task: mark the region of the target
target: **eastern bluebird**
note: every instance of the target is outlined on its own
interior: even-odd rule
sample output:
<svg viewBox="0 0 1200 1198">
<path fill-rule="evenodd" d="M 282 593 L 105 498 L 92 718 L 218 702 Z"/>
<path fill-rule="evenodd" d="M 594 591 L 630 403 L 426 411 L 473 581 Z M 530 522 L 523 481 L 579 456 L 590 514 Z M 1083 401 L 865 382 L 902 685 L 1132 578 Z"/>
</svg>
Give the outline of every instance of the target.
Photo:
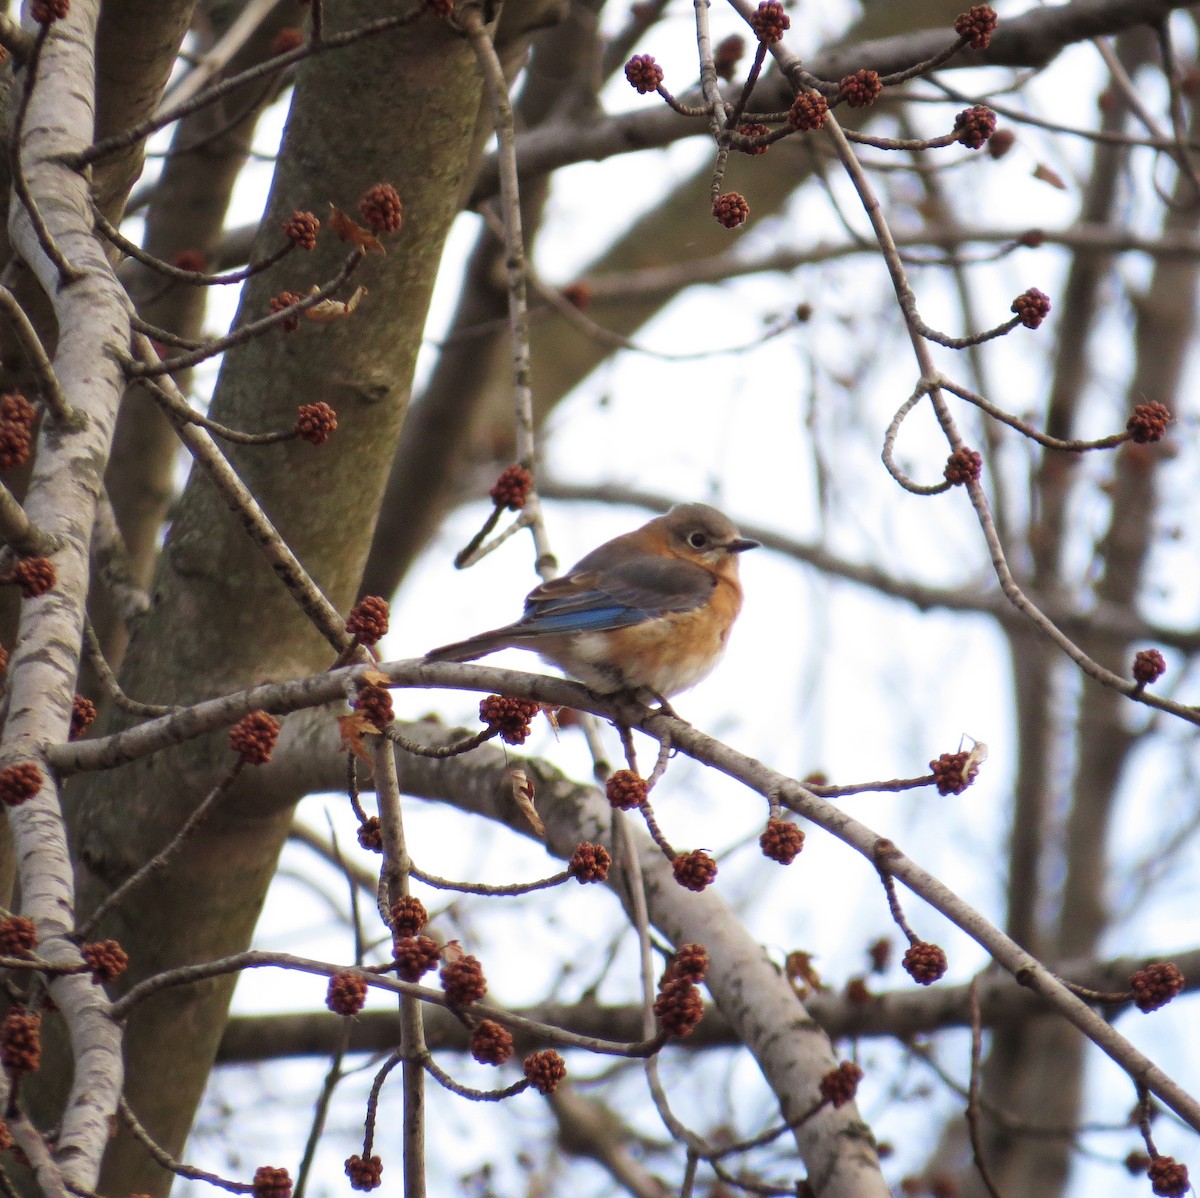
<svg viewBox="0 0 1200 1198">
<path fill-rule="evenodd" d="M 710 506 L 695 503 L 678 505 L 634 531 L 612 539 L 585 556 L 567 574 L 538 586 L 526 598 L 524 614 L 517 622 L 426 653 L 426 661 L 469 661 L 507 647 L 530 649 L 598 693 L 629 691 L 661 700 L 693 686 L 715 667 L 724 649 L 729 631 L 742 606 L 742 590 L 738 577 L 737 555 L 760 544 L 741 535 L 731 520 Z"/>
</svg>

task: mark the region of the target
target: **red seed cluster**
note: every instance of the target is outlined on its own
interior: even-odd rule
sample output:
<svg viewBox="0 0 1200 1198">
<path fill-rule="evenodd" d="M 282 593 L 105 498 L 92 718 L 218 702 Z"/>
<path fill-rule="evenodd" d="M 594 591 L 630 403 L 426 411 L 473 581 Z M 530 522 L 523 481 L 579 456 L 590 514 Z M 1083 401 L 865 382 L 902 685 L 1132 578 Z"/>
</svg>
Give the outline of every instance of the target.
<svg viewBox="0 0 1200 1198">
<path fill-rule="evenodd" d="M 730 229 L 736 228 L 745 222 L 749 215 L 749 205 L 743 196 L 737 192 L 731 192 L 720 195 L 713 201 L 712 212 L 715 219 L 724 227 Z"/>
<path fill-rule="evenodd" d="M 34 22 L 42 25 L 66 18 L 70 10 L 70 0 L 33 0 L 30 9 L 30 16 Z"/>
<path fill-rule="evenodd" d="M 972 784 L 978 773 L 978 766 L 973 762 L 968 765 L 970 754 L 964 751 L 953 753 L 944 753 L 929 763 L 935 779 L 938 793 L 942 795 L 961 794 Z"/>
<path fill-rule="evenodd" d="M 96 719 L 96 709 L 94 704 L 81 694 L 76 693 L 73 698 L 68 740 L 76 740 Z"/>
<path fill-rule="evenodd" d="M 413 983 L 417 982 L 424 974 L 436 966 L 441 952 L 439 944 L 429 936 L 421 935 L 395 938 L 393 942 L 393 950 L 397 973 L 402 980 Z"/>
<path fill-rule="evenodd" d="M 661 84 L 664 76 L 662 68 L 651 55 L 634 55 L 629 59 L 624 68 L 627 81 L 641 94 L 647 94 L 656 90 Z"/>
<path fill-rule="evenodd" d="M 603 846 L 587 842 L 581 842 L 576 848 L 568 864 L 568 871 L 580 884 L 602 882 L 606 880 L 611 866 L 611 856 Z"/>
<path fill-rule="evenodd" d="M 13 1076 L 36 1071 L 40 1067 L 41 1049 L 40 1036 L 41 1014 L 27 1011 L 24 1007 L 13 1007 L 0 1024 L 0 1062 Z"/>
<path fill-rule="evenodd" d="M 714 48 L 714 67 L 718 77 L 728 82 L 732 81 L 735 75 L 737 66 L 745 51 L 745 40 L 740 36 L 735 34 L 726 37 Z"/>
<path fill-rule="evenodd" d="M 1132 669 L 1134 680 L 1142 687 L 1154 682 L 1166 671 L 1166 662 L 1161 652 L 1155 649 L 1137 651 L 1135 655 Z"/>
<path fill-rule="evenodd" d="M 285 237 L 303 250 L 310 251 L 316 249 L 317 237 L 321 222 L 312 212 L 297 210 L 284 222 L 283 229 Z"/>
<path fill-rule="evenodd" d="M 359 643 L 365 645 L 374 645 L 387 633 L 389 626 L 390 607 L 386 600 L 379 596 L 365 596 L 354 605 L 346 621 L 346 630 Z"/>
<path fill-rule="evenodd" d="M 530 1054 L 525 1060 L 523 1067 L 525 1075 L 531 1086 L 544 1095 L 552 1094 L 566 1077 L 567 1072 L 564 1060 L 557 1051 L 549 1049 Z"/>
<path fill-rule="evenodd" d="M 327 988 L 326 1005 L 330 1011 L 343 1016 L 352 1016 L 358 1014 L 365 1004 L 368 991 L 367 979 L 361 974 L 354 971 L 343 971 L 331 976 Z"/>
<path fill-rule="evenodd" d="M 1016 142 L 1016 135 L 1009 128 L 1001 128 L 996 130 L 988 141 L 987 147 L 989 155 L 994 159 L 1000 159 L 1008 153 Z"/>
<path fill-rule="evenodd" d="M 533 478 L 531 472 L 521 464 L 513 464 L 504 469 L 489 492 L 489 496 L 496 508 L 507 508 L 512 511 L 518 511 L 524 507 L 533 485 Z"/>
<path fill-rule="evenodd" d="M 0 395 L 0 420 L 24 425 L 28 427 L 32 426 L 36 419 L 36 410 L 32 403 L 20 392 L 14 392 Z"/>
<path fill-rule="evenodd" d="M 0 469 L 7 470 L 23 464 L 28 458 L 33 443 L 32 428 L 36 418 L 36 411 L 31 403 L 20 393 L 0 394 Z"/>
<path fill-rule="evenodd" d="M 778 42 L 790 27 L 791 22 L 780 0 L 762 0 L 748 21 L 761 42 L 768 45 Z"/>
<path fill-rule="evenodd" d="M 579 280 L 561 288 L 559 293 L 562 299 L 578 310 L 585 311 L 590 307 L 593 295 L 593 288 L 586 280 Z"/>
<path fill-rule="evenodd" d="M 1018 315 L 1021 324 L 1030 329 L 1037 329 L 1051 309 L 1050 298 L 1037 288 L 1030 288 L 1016 297 L 1011 306 L 1011 311 Z"/>
<path fill-rule="evenodd" d="M 2 421 L 0 425 L 0 470 L 10 470 L 22 465 L 27 461 L 32 448 L 33 440 L 31 430 L 23 424 Z"/>
<path fill-rule="evenodd" d="M 861 108 L 869 106 L 877 100 L 882 90 L 882 84 L 878 71 L 863 69 L 843 77 L 839 82 L 839 90 L 842 97 L 851 108 Z"/>
<path fill-rule="evenodd" d="M 501 738 L 508 745 L 522 745 L 531 733 L 530 723 L 540 709 L 540 705 L 534 701 L 491 694 L 481 701 L 479 709 L 480 720 L 489 727 L 497 729 Z"/>
<path fill-rule="evenodd" d="M 955 117 L 954 126 L 958 142 L 970 149 L 980 149 L 986 144 L 995 132 L 997 115 L 985 106 L 977 105 L 959 112 Z"/>
<path fill-rule="evenodd" d="M 369 227 L 376 233 L 395 233 L 402 227 L 403 207 L 399 194 L 390 183 L 377 183 L 368 189 L 360 201 L 360 210 Z"/>
<path fill-rule="evenodd" d="M 786 120 L 789 127 L 801 131 L 812 131 L 820 128 L 824 123 L 829 111 L 828 101 L 824 95 L 815 91 L 803 91 L 796 96 L 788 111 Z"/>
<path fill-rule="evenodd" d="M 1188 1178 L 1188 1167 L 1180 1161 L 1176 1161 L 1174 1156 L 1153 1156 L 1146 1168 L 1146 1175 L 1150 1180 L 1151 1190 L 1157 1194 L 1163 1194 L 1164 1198 L 1180 1198 L 1189 1191 L 1190 1185 Z"/>
<path fill-rule="evenodd" d="M 1185 976 L 1173 962 L 1152 964 L 1134 973 L 1130 979 L 1130 987 L 1135 1005 L 1143 1012 L 1147 1013 L 1163 1006 L 1184 990 Z"/>
<path fill-rule="evenodd" d="M 380 1187 L 383 1167 L 380 1157 L 372 1155 L 365 1158 L 358 1155 L 352 1155 L 345 1161 L 345 1172 L 353 1189 L 361 1191 L 369 1191 Z"/>
<path fill-rule="evenodd" d="M 280 721 L 265 711 L 258 710 L 247 714 L 231 728 L 228 739 L 230 748 L 239 755 L 243 762 L 250 765 L 261 765 L 269 761 L 280 731 Z"/>
<path fill-rule="evenodd" d="M 117 940 L 108 939 L 82 945 L 81 953 L 91 972 L 92 981 L 97 984 L 108 984 L 120 976 L 128 966 L 128 956 Z"/>
<path fill-rule="evenodd" d="M 760 847 L 764 856 L 783 865 L 789 865 L 802 850 L 805 839 L 804 831 L 788 820 L 773 817 L 768 820 L 766 828 L 759 838 Z"/>
<path fill-rule="evenodd" d="M 36 763 L 28 761 L 6 767 L 0 771 L 0 803 L 9 807 L 18 806 L 34 796 L 41 789 L 43 778 L 40 769 Z"/>
<path fill-rule="evenodd" d="M 276 56 L 291 52 L 304 45 L 305 40 L 302 31 L 296 27 L 283 27 L 276 34 L 272 42 L 271 49 L 272 56 Z"/>
<path fill-rule="evenodd" d="M 9 956 L 23 956 L 35 947 L 37 940 L 36 929 L 32 920 L 21 916 L 10 916 L 0 921 L 0 955 Z"/>
<path fill-rule="evenodd" d="M 328 403 L 318 402 L 299 406 L 294 430 L 300 439 L 316 446 L 324 445 L 338 426 L 336 412 Z"/>
<path fill-rule="evenodd" d="M 204 253 L 195 248 L 187 248 L 177 252 L 173 257 L 172 264 L 176 269 L 195 274 L 206 272 L 208 265 L 208 261 Z"/>
<path fill-rule="evenodd" d="M 287 1169 L 282 1167 L 260 1166 L 255 1170 L 252 1192 L 253 1198 L 290 1198 L 292 1191 L 292 1181 Z"/>
<path fill-rule="evenodd" d="M 404 937 L 416 936 L 428 921 L 428 913 L 422 901 L 414 896 L 403 896 L 391 908 L 392 931 L 395 936 Z"/>
<path fill-rule="evenodd" d="M 947 961 L 944 951 L 937 945 L 929 942 L 917 941 L 910 946 L 902 960 L 903 967 L 919 985 L 928 985 L 939 979 L 946 973 Z"/>
<path fill-rule="evenodd" d="M 514 1050 L 513 1037 L 506 1028 L 492 1020 L 483 1020 L 473 1029 L 470 1041 L 471 1054 L 478 1062 L 495 1066 L 502 1065 L 510 1059 Z"/>
<path fill-rule="evenodd" d="M 1142 1175 L 1146 1174 L 1151 1159 L 1149 1155 L 1142 1151 L 1135 1150 L 1128 1153 L 1123 1163 L 1131 1176 Z"/>
<path fill-rule="evenodd" d="M 382 837 L 380 821 L 376 815 L 360 823 L 357 834 L 360 845 L 365 850 L 377 852 L 382 852 Z"/>
<path fill-rule="evenodd" d="M 303 296 L 295 292 L 289 291 L 283 291 L 270 298 L 269 309 L 272 314 L 276 314 L 292 307 L 302 301 Z M 299 327 L 300 314 L 293 314 L 281 322 L 281 327 L 287 331 L 293 331 Z"/>
<path fill-rule="evenodd" d="M 672 870 L 677 883 L 694 892 L 701 892 L 713 881 L 718 871 L 717 863 L 711 856 L 702 850 L 697 849 L 687 853 L 677 853 L 672 861 Z"/>
<path fill-rule="evenodd" d="M 702 1018 L 704 1011 L 703 1000 L 696 986 L 683 977 L 663 982 L 653 1005 L 653 1011 L 663 1030 L 670 1036 L 682 1038 L 690 1035 Z"/>
<path fill-rule="evenodd" d="M 767 136 L 772 132 L 770 127 L 761 123 L 748 123 L 739 125 L 738 133 L 747 138 L 759 138 Z M 766 153 L 770 147 L 767 143 L 754 146 L 744 146 L 740 145 L 736 147 L 741 152 L 751 156 L 758 156 Z"/>
<path fill-rule="evenodd" d="M 959 37 L 967 39 L 971 48 L 977 50 L 986 49 L 990 42 L 990 38 L 997 25 L 998 17 L 995 11 L 989 4 L 979 4 L 962 13 L 955 19 L 954 28 Z"/>
<path fill-rule="evenodd" d="M 820 1093 L 822 1100 L 838 1109 L 855 1098 L 858 1083 L 864 1074 L 858 1064 L 848 1061 L 843 1061 L 833 1070 L 823 1076 L 820 1083 Z"/>
<path fill-rule="evenodd" d="M 483 998 L 487 992 L 487 986 L 480 963 L 474 955 L 465 954 L 456 960 L 448 961 L 444 964 L 439 972 L 439 977 L 448 1002 L 453 1006 L 467 1006 Z"/>
<path fill-rule="evenodd" d="M 1169 1156 L 1156 1155 L 1151 1160 L 1147 1169 L 1147 1176 L 1151 1180 L 1153 1193 L 1164 1198 L 1181 1198 L 1190 1188 L 1187 1166 Z"/>
<path fill-rule="evenodd" d="M 387 688 L 371 683 L 359 685 L 352 707 L 358 712 L 371 724 L 376 728 L 382 730 L 392 723 L 394 714 L 391 695 Z"/>
<path fill-rule="evenodd" d="M 54 587 L 57 581 L 57 575 L 53 563 L 46 557 L 36 556 L 20 559 L 14 570 L 14 578 L 25 598 L 33 598 L 43 595 Z"/>
<path fill-rule="evenodd" d="M 890 965 L 893 951 L 892 942 L 886 937 L 880 937 L 868 946 L 867 952 L 871 962 L 872 971 L 878 974 L 884 973 Z"/>
<path fill-rule="evenodd" d="M 679 946 L 670 959 L 659 984 L 680 978 L 696 983 L 703 981 L 708 971 L 709 961 L 707 951 L 703 945 L 695 943 L 686 943 Z"/>
<path fill-rule="evenodd" d="M 1156 442 L 1161 440 L 1171 419 L 1171 414 L 1166 406 L 1158 402 L 1151 402 L 1137 405 L 1127 422 L 1126 427 L 1133 441 L 1140 444 Z"/>
<path fill-rule="evenodd" d="M 978 452 L 964 447 L 953 452 L 948 458 L 944 471 L 944 479 L 952 485 L 963 485 L 968 482 L 975 481 L 980 477 L 982 465 L 982 455 Z"/>
<path fill-rule="evenodd" d="M 619 810 L 631 810 L 638 807 L 645 801 L 648 792 L 645 780 L 631 770 L 623 769 L 613 773 L 606 783 L 606 797 L 613 808 Z"/>
</svg>

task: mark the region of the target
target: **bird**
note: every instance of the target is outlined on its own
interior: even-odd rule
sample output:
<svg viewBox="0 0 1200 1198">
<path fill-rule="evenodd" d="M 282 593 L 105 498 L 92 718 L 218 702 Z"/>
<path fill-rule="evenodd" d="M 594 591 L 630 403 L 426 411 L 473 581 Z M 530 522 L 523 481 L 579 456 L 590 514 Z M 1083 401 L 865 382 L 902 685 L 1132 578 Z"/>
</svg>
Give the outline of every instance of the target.
<svg viewBox="0 0 1200 1198">
<path fill-rule="evenodd" d="M 629 693 L 666 704 L 667 698 L 690 688 L 710 673 L 723 654 L 730 628 L 741 610 L 743 595 L 738 573 L 738 555 L 761 544 L 740 534 L 734 522 L 712 506 L 686 502 L 591 551 L 562 576 L 536 586 L 526 598 L 523 616 L 512 623 L 427 652 L 427 662 L 467 662 L 508 647 L 529 649 L 599 694 Z"/>
</svg>

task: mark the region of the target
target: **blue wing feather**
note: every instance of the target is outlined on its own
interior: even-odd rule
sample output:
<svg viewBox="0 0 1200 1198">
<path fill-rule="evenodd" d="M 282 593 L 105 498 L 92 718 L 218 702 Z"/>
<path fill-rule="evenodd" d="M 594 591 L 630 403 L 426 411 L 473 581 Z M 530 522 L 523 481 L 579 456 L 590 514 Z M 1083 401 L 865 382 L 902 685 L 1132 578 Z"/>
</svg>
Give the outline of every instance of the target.
<svg viewBox="0 0 1200 1198">
<path fill-rule="evenodd" d="M 520 635 L 549 635 L 627 627 L 668 613 L 692 610 L 706 602 L 717 580 L 704 568 L 677 558 L 643 555 L 608 565 L 592 555 L 584 559 L 570 574 L 534 589 L 527 599 L 524 615 L 512 630 Z"/>
</svg>

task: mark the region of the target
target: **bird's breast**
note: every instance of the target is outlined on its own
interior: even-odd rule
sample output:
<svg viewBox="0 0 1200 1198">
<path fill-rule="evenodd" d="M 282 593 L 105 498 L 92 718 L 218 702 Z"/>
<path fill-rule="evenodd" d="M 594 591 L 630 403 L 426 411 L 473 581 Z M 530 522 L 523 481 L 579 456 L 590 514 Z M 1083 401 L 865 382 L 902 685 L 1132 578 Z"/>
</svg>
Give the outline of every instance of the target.
<svg viewBox="0 0 1200 1198">
<path fill-rule="evenodd" d="M 730 628 L 741 606 L 741 594 L 735 586 L 717 585 L 708 603 L 690 611 L 653 616 L 622 628 L 565 635 L 538 647 L 543 656 L 600 694 L 626 690 L 647 692 L 665 698 L 690 688 L 706 676 L 721 658 Z"/>
</svg>

